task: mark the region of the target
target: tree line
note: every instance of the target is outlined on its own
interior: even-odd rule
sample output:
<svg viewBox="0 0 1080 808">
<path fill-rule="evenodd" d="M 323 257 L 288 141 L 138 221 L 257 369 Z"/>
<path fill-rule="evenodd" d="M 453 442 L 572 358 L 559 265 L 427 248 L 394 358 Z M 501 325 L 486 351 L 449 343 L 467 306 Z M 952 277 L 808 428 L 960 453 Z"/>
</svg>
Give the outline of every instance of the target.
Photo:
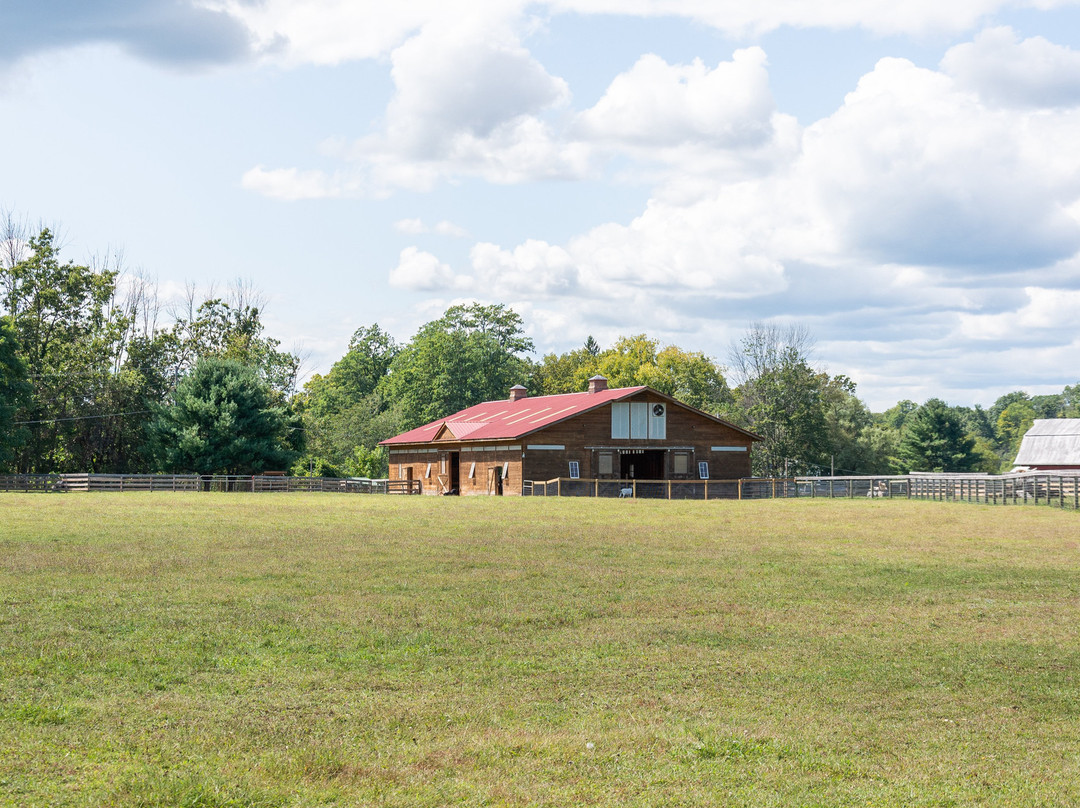
<svg viewBox="0 0 1080 808">
<path fill-rule="evenodd" d="M 1080 382 L 1054 395 L 1031 396 L 1020 390 L 1001 397 L 989 408 L 950 406 L 939 399 L 900 402 L 883 413 L 871 413 L 848 376 L 832 375 L 814 365 L 812 335 L 803 327 L 753 323 L 730 348 L 727 362 L 640 334 L 621 337 L 605 348 L 590 336 L 580 348 L 532 359 L 534 346 L 519 315 L 504 305 L 456 304 L 401 344 L 376 323 L 357 329 L 344 355 L 324 374 L 315 374 L 299 388 L 300 358 L 264 332 L 261 297 L 249 284 L 237 283 L 223 294 L 198 295 L 192 287 L 181 304 L 163 311 L 152 283 L 122 270 L 116 258 L 83 265 L 61 261 L 54 234 L 47 227 L 30 234 L 9 216 L 0 239 L 0 435 L 0 470 L 33 473 L 83 471 L 125 473 L 164 471 L 245 474 L 271 470 L 323 476 L 382 476 L 388 467 L 381 440 L 479 402 L 504 398 L 513 384 L 524 384 L 533 395 L 580 392 L 594 374 L 606 376 L 611 387 L 646 385 L 761 435 L 752 457 L 755 475 L 902 473 L 911 470 L 996 472 L 1010 468 L 1021 438 L 1035 418 L 1080 417 Z"/>
</svg>

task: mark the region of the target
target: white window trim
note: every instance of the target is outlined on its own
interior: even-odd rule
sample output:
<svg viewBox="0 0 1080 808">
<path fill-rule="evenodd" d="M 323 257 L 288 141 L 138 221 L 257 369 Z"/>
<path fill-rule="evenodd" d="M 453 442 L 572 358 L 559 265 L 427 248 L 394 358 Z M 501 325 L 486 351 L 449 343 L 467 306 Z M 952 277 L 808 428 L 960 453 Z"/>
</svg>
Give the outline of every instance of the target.
<svg viewBox="0 0 1080 808">
<path fill-rule="evenodd" d="M 468 479 L 473 479 L 475 476 L 476 463 L 474 462 L 470 464 L 470 469 L 468 475 Z"/>
<path fill-rule="evenodd" d="M 709 465 L 707 461 L 699 461 L 698 465 L 698 469 L 699 479 L 707 480 L 710 478 L 709 469 Z"/>
<path fill-rule="evenodd" d="M 579 461 L 569 461 L 569 475 L 570 479 L 580 479 L 580 468 Z"/>
</svg>

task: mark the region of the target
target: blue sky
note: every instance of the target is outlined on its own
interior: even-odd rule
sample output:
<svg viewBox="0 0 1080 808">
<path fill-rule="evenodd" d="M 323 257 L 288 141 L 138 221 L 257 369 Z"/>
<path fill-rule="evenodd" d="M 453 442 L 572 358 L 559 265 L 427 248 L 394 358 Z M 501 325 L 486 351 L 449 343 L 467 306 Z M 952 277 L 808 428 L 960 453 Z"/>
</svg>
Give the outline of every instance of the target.
<svg viewBox="0 0 1080 808">
<path fill-rule="evenodd" d="M 1080 3 L 1061 0 L 860 2 L 593 0 L 376 3 L 329 0 L 112 0 L 105 2 L 54 1 L 0 6 L 0 26 L 12 44 L 0 58 L 0 206 L 62 227 L 68 257 L 78 260 L 121 247 L 127 266 L 155 277 L 166 300 L 185 287 L 249 279 L 267 295 L 269 331 L 306 355 L 308 371 L 324 371 L 342 354 L 354 329 L 377 321 L 402 341 L 451 303 L 472 299 L 511 305 L 524 316 L 540 354 L 639 332 L 726 360 L 730 345 L 753 319 L 804 323 L 817 336 L 817 363 L 857 380 L 860 395 L 878 410 L 904 398 L 988 404 L 1008 389 L 1054 392 L 1080 378 Z"/>
</svg>

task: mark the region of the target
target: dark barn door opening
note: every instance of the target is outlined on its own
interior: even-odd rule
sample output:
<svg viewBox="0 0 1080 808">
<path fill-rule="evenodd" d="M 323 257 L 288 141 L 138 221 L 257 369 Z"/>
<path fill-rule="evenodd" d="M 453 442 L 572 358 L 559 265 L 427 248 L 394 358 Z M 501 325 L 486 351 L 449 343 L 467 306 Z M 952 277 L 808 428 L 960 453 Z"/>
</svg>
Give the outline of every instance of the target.
<svg viewBox="0 0 1080 808">
<path fill-rule="evenodd" d="M 666 453 L 662 450 L 646 450 L 636 453 L 623 453 L 620 457 L 620 479 L 657 480 L 665 479 L 665 457 Z"/>
<path fill-rule="evenodd" d="M 460 493 L 460 456 L 458 452 L 450 452 L 449 489 L 455 493 Z"/>
</svg>

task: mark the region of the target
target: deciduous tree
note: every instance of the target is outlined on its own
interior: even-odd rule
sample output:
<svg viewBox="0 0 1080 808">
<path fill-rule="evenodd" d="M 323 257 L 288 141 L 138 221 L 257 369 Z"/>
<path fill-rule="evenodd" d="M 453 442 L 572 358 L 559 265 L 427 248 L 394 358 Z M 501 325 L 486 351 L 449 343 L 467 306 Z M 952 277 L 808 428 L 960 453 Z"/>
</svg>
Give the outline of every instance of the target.
<svg viewBox="0 0 1080 808">
<path fill-rule="evenodd" d="M 14 457 L 15 451 L 27 439 L 29 432 L 25 427 L 16 424 L 16 414 L 31 393 L 31 386 L 27 377 L 27 368 L 19 354 L 15 332 L 8 317 L 0 317 L 0 470 L 7 469 Z"/>
<path fill-rule="evenodd" d="M 380 390 L 400 406 L 405 430 L 483 401 L 505 398 L 511 386 L 524 383 L 528 377 L 528 365 L 523 354 L 532 350 L 533 343 L 525 334 L 521 317 L 503 305 L 471 305 L 450 307 L 442 317 L 423 326 L 411 342 L 396 355 Z"/>
</svg>

